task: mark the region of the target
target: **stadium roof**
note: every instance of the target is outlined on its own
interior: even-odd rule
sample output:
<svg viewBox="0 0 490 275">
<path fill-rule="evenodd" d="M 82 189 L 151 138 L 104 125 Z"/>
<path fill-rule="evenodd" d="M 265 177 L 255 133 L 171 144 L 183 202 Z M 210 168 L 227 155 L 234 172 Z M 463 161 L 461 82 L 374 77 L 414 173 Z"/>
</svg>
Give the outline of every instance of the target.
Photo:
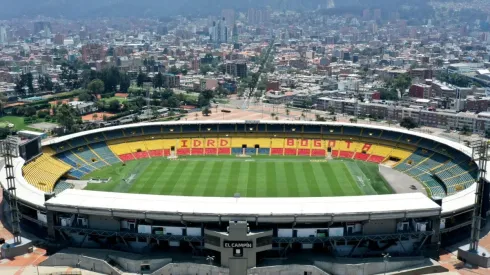
<svg viewBox="0 0 490 275">
<path fill-rule="evenodd" d="M 115 212 L 135 211 L 141 213 L 176 214 L 188 216 L 215 216 L 219 215 L 224 217 L 245 216 L 259 217 L 288 216 L 331 216 L 340 217 L 350 215 L 370 215 L 371 219 L 387 218 L 385 215 L 398 215 L 410 217 L 411 213 L 419 212 L 415 217 L 438 215 L 440 211 L 440 206 L 421 193 L 414 193 L 374 196 L 341 197 L 303 198 L 232 198 L 198 197 L 168 196 L 117 193 L 93 191 L 88 191 L 71 189 L 63 192 L 46 202 L 47 209 L 75 209 L 79 213 L 89 214 L 96 213 L 109 215 Z"/>
<path fill-rule="evenodd" d="M 440 211 L 440 207 L 431 200 L 420 193 L 414 194 L 402 194 L 375 196 L 346 197 L 302 198 L 241 198 L 237 200 L 232 198 L 180 197 L 97 192 L 80 190 L 66 190 L 47 202 L 46 206 L 50 207 L 73 208 L 68 211 L 99 209 L 100 214 L 118 209 L 122 211 L 135 212 L 147 212 L 168 213 L 192 215 L 215 215 L 224 214 L 237 216 L 241 214 L 260 216 L 271 219 L 274 215 L 302 216 L 311 215 L 322 215 L 323 219 L 327 215 L 337 216 L 346 215 L 370 215 L 374 213 L 381 215 L 388 215 L 393 212 L 402 213 L 422 211 Z M 142 123 L 117 126 L 83 132 L 57 138 L 43 142 L 43 145 L 54 144 L 88 134 L 111 130 L 154 125 L 213 124 L 235 123 L 239 124 L 250 123 L 306 125 L 356 126 L 366 128 L 389 130 L 419 136 L 445 144 L 465 153 L 471 156 L 471 149 L 461 144 L 431 135 L 420 133 L 399 128 L 371 125 L 340 123 L 277 121 L 211 121 L 152 123 Z M 17 196 L 22 201 L 40 208 L 45 208 L 44 193 L 28 183 L 21 175 L 24 162 L 20 157 L 13 161 L 16 178 Z M 450 215 L 455 212 L 472 208 L 474 201 L 476 184 L 456 194 L 443 199 L 442 215 Z M 0 182 L 4 189 L 8 188 L 4 168 L 0 172 Z"/>
<path fill-rule="evenodd" d="M 459 143 L 451 141 L 447 139 L 428 134 L 417 132 L 413 130 L 408 130 L 404 128 L 399 128 L 391 126 L 373 125 L 357 123 L 339 122 L 316 122 L 294 121 L 259 120 L 234 120 L 218 121 L 211 120 L 207 121 L 189 121 L 181 122 L 183 121 L 161 122 L 146 122 L 115 126 L 90 130 L 76 133 L 43 141 L 42 146 L 60 143 L 74 138 L 96 133 L 104 132 L 113 130 L 133 128 L 148 126 L 165 125 L 196 125 L 219 124 L 267 124 L 272 125 L 276 124 L 297 125 L 311 125 L 344 126 L 364 128 L 377 129 L 392 131 L 413 135 L 437 141 L 438 142 L 450 146 L 471 156 L 471 149 Z"/>
</svg>

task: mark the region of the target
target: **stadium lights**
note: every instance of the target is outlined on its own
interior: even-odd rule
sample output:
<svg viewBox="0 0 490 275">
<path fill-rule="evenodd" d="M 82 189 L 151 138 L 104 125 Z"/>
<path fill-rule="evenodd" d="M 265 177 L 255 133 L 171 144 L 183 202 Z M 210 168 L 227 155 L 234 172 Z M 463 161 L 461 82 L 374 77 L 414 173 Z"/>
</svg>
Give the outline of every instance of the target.
<svg viewBox="0 0 490 275">
<path fill-rule="evenodd" d="M 171 128 L 171 129 L 168 130 L 171 132 L 173 132 L 175 130 Z"/>
<path fill-rule="evenodd" d="M 374 133 L 369 133 L 369 136 L 372 136 L 373 134 Z"/>
<path fill-rule="evenodd" d="M 211 128 L 207 128 L 207 131 L 211 131 Z"/>
<path fill-rule="evenodd" d="M 332 129 L 330 129 L 329 132 L 332 133 L 335 131 Z"/>
<path fill-rule="evenodd" d="M 294 132 L 295 130 L 296 132 L 296 128 L 295 128 L 290 129 Z"/>
<path fill-rule="evenodd" d="M 250 127 L 249 130 L 252 131 L 253 131 L 253 127 Z"/>
</svg>

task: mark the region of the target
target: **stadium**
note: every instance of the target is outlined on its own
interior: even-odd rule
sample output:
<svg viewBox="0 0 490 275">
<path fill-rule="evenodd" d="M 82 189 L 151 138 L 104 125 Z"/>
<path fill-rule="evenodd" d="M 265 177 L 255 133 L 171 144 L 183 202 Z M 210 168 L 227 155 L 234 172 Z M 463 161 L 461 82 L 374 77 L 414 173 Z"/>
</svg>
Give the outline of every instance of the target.
<svg viewBox="0 0 490 275">
<path fill-rule="evenodd" d="M 440 244 L 465 237 L 471 225 L 479 167 L 472 157 L 472 150 L 460 144 L 433 136 L 403 129 L 361 124 L 278 121 L 192 121 L 184 122 L 142 123 L 97 129 L 38 142 L 38 150 L 21 150 L 12 165 L 22 223 L 37 228 L 50 239 L 82 247 L 94 247 L 143 253 L 177 248 L 191 256 L 215 255 L 216 264 L 230 269 L 230 274 L 241 274 L 246 269 L 266 264 L 269 258 L 292 258 L 296 255 L 313 251 L 315 255 L 341 257 L 378 257 L 387 252 L 393 257 L 419 256 L 437 258 Z M 0 182 L 7 191 L 7 166 L 1 170 Z M 483 196 L 482 215 L 486 216 L 489 200 L 487 191 Z"/>
</svg>

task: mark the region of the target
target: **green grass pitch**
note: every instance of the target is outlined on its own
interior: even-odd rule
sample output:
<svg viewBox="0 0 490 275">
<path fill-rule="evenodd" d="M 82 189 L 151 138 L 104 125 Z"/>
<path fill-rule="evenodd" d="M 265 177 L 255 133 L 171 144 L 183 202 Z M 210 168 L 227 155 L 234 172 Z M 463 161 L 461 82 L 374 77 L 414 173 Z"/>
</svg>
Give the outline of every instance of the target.
<svg viewBox="0 0 490 275">
<path fill-rule="evenodd" d="M 84 179 L 97 178 L 106 179 L 111 178 L 110 182 L 98 184 L 89 184 L 85 190 L 107 191 L 129 193 L 188 196 L 233 197 L 235 193 L 240 193 L 241 197 L 303 197 L 346 196 L 388 194 L 393 193 L 392 189 L 379 173 L 377 164 L 351 160 L 329 160 L 300 157 L 277 157 L 261 156 L 246 158 L 238 158 L 234 156 L 208 156 L 204 157 L 184 157 L 171 161 L 164 158 L 139 160 L 128 162 L 125 166 L 119 164 L 98 170 L 84 177 Z"/>
</svg>

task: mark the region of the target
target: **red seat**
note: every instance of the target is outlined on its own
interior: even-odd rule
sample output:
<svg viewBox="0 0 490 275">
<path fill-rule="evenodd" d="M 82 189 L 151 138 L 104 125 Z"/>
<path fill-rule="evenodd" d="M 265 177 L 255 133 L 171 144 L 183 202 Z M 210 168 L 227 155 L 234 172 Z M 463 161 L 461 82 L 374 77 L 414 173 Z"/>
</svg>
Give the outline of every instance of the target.
<svg viewBox="0 0 490 275">
<path fill-rule="evenodd" d="M 298 149 L 298 152 L 297 152 L 299 156 L 310 156 L 310 154 L 311 150 L 309 149 Z"/>
<path fill-rule="evenodd" d="M 371 156 L 368 160 L 368 162 L 380 163 L 384 161 L 383 160 L 386 158 L 382 156 L 372 155 Z"/>
<path fill-rule="evenodd" d="M 369 159 L 370 155 L 368 154 L 360 153 L 356 153 L 354 157 L 354 158 L 359 160 L 366 161 Z"/>
<path fill-rule="evenodd" d="M 311 152 L 311 156 L 320 157 L 324 157 L 326 153 L 326 150 L 320 149 L 312 149 Z"/>
<path fill-rule="evenodd" d="M 150 157 L 163 157 L 164 155 L 164 150 L 150 150 L 149 153 Z"/>
<path fill-rule="evenodd" d="M 202 148 L 192 148 L 191 151 L 192 155 L 203 155 L 204 153 L 204 149 Z"/>
<path fill-rule="evenodd" d="M 285 148 L 284 151 L 284 155 L 297 155 L 297 149 L 293 148 Z"/>
<path fill-rule="evenodd" d="M 119 157 L 123 162 L 130 161 L 135 159 L 133 155 L 134 154 L 128 153 L 130 154 L 125 154 L 119 155 Z"/>
<path fill-rule="evenodd" d="M 340 151 L 339 156 L 341 158 L 351 158 L 355 155 L 354 154 L 353 152 L 345 151 Z"/>
<path fill-rule="evenodd" d="M 176 153 L 178 154 L 176 155 L 190 155 L 191 151 L 190 148 L 179 148 Z"/>
<path fill-rule="evenodd" d="M 144 151 L 145 152 L 137 152 L 133 153 L 134 157 L 137 159 L 142 159 L 149 158 L 149 156 L 148 152 Z"/>
<path fill-rule="evenodd" d="M 337 150 L 332 150 L 331 155 L 331 156 L 336 158 L 339 157 L 339 151 Z"/>
<path fill-rule="evenodd" d="M 163 151 L 164 155 L 162 156 L 170 156 L 170 149 L 164 149 Z"/>
<path fill-rule="evenodd" d="M 216 155 L 218 151 L 218 149 L 216 148 L 205 148 L 205 150 L 204 154 L 207 155 Z"/>
<path fill-rule="evenodd" d="M 218 148 L 218 154 L 221 155 L 231 155 L 231 148 Z"/>
<path fill-rule="evenodd" d="M 282 148 L 271 148 L 271 155 L 283 155 L 284 153 L 284 149 Z"/>
</svg>

